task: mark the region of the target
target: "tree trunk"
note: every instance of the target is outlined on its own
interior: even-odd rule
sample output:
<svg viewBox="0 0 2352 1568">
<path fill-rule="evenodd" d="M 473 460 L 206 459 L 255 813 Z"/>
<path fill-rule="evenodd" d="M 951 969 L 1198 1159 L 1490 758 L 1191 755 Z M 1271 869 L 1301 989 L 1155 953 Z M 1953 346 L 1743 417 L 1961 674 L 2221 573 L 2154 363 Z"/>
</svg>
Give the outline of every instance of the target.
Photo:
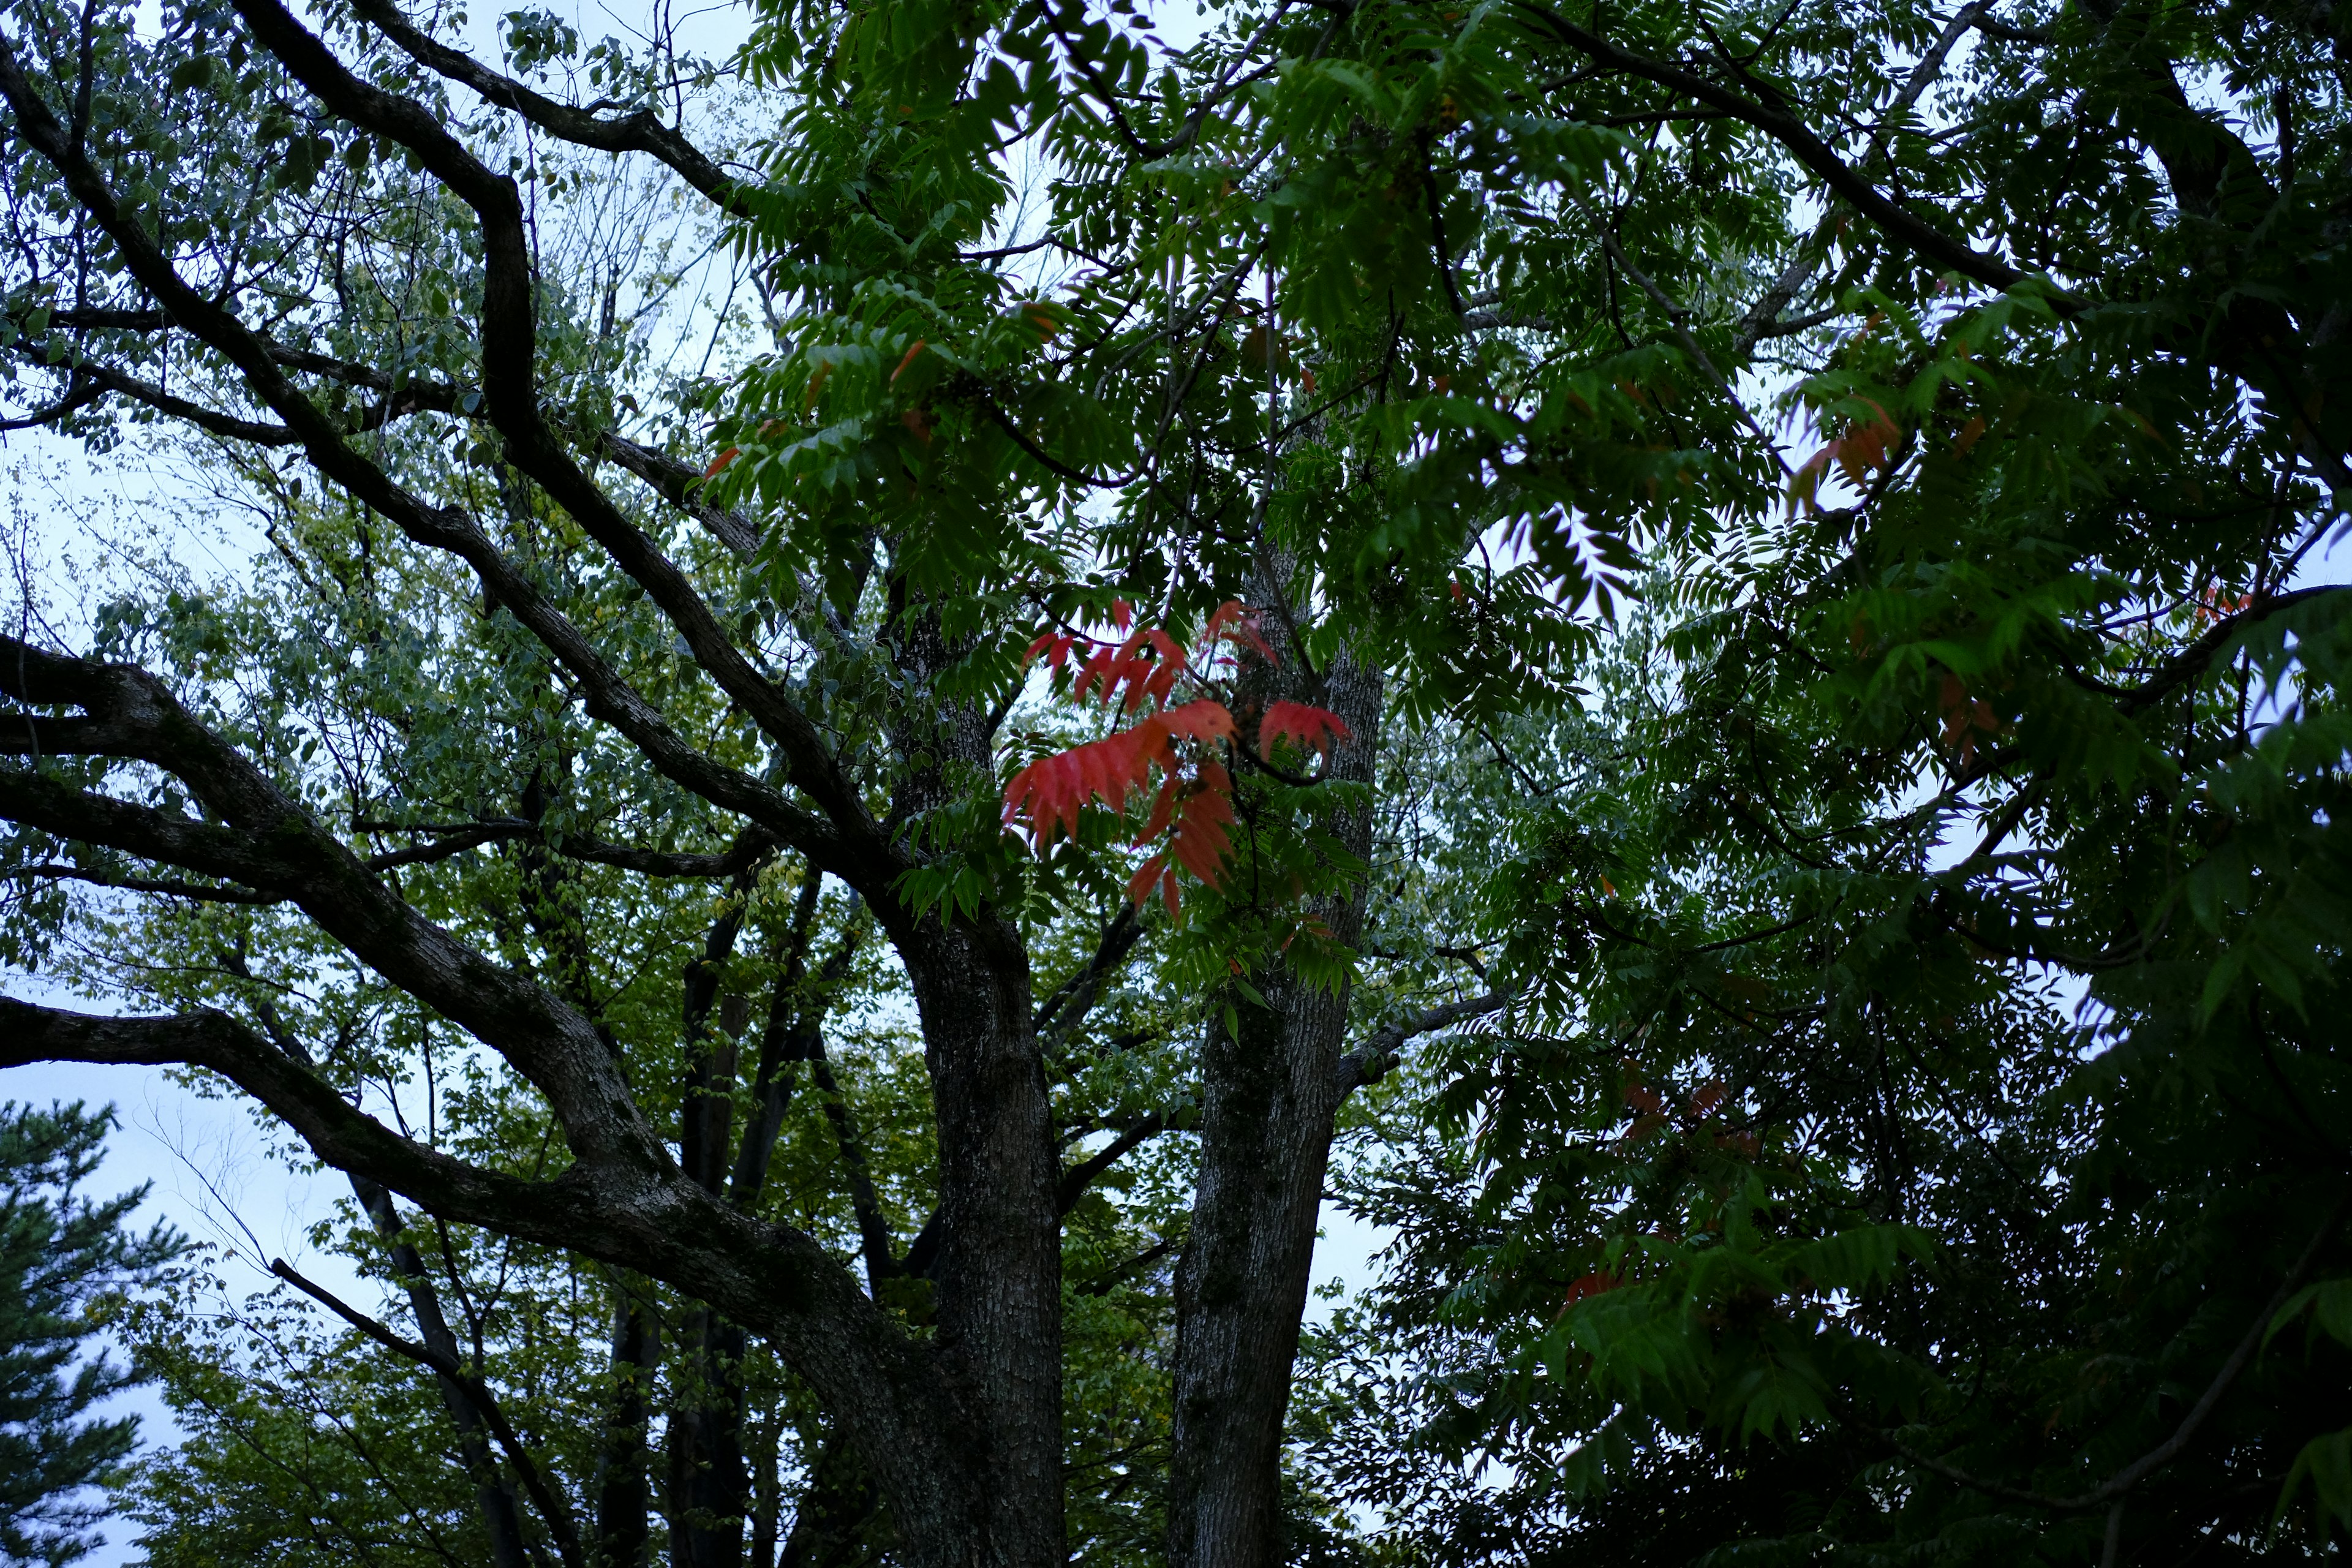
<svg viewBox="0 0 2352 1568">
<path fill-rule="evenodd" d="M 1281 1559 L 1280 1448 L 1292 1368 L 1309 1288 L 1313 1249 L 1333 1124 L 1345 1090 L 1339 1072 L 1349 1000 L 1301 982 L 1286 966 L 1267 975 L 1265 1006 L 1237 1003 L 1237 1032 L 1213 1018 L 1204 1044 L 1200 1173 L 1191 1234 L 1177 1272 L 1177 1337 L 1169 1521 L 1171 1568 L 1269 1568 Z M 1327 674 L 1323 697 L 1354 733 L 1334 756 L 1333 777 L 1369 781 L 1377 747 L 1381 678 L 1343 658 Z M 1315 908 L 1339 941 L 1353 943 L 1360 933 L 1364 895 L 1360 887 Z M 1352 810 L 1328 824 L 1351 853 L 1369 851 L 1370 812 Z"/>
<path fill-rule="evenodd" d="M 660 1323 L 649 1307 L 625 1282 L 616 1288 L 615 1319 L 610 1368 L 613 1381 L 597 1467 L 596 1523 L 598 1568 L 649 1568 L 652 1543 L 648 1520 L 651 1506 L 647 1444 L 651 1384 L 661 1355 Z"/>
<path fill-rule="evenodd" d="M 929 1554 L 950 1538 L 963 1542 L 961 1561 L 994 1568 L 1061 1568 L 1066 1559 L 1062 1489 L 1059 1156 L 1044 1062 L 1035 1039 L 1029 958 L 1018 929 L 991 910 L 954 921 L 944 908 L 890 930 L 918 1005 L 935 1112 L 940 1177 L 939 1245 L 928 1266 L 935 1314 L 930 1353 L 951 1405 L 961 1412 L 961 1431 L 943 1435 L 945 1451 L 968 1463 L 969 1519 L 911 1519 L 893 1494 L 893 1523 L 905 1555 Z M 917 821 L 960 798 L 950 765 L 986 775 L 993 769 L 992 721 L 969 700 L 942 696 L 905 708 L 891 737 L 900 754 L 921 761 L 903 773 L 891 805 L 893 818 Z M 897 576 L 889 584 L 897 629 L 894 651 L 912 690 L 929 691 L 961 658 L 935 610 L 909 606 L 908 581 Z M 866 1468 L 879 1475 L 878 1455 L 866 1454 Z"/>
<path fill-rule="evenodd" d="M 1034 1039 L 1026 954 L 1009 925 L 985 930 L 932 928 L 907 963 L 921 1018 L 939 1128 L 941 1201 L 939 1251 L 930 1271 L 936 1307 L 934 1356 L 954 1400 L 966 1413 L 978 1468 L 979 1539 L 989 1542 L 985 1561 L 1010 1568 L 1059 1568 L 1066 1559 L 1062 1503 L 1060 1231 L 1057 1195 L 1060 1169 L 1043 1064 Z M 898 1519 L 902 1538 L 917 1527 Z"/>
<path fill-rule="evenodd" d="M 684 1337 L 693 1352 L 686 1361 L 691 1370 L 669 1424 L 671 1568 L 740 1568 L 744 1534 L 750 1513 L 749 1480 L 740 1443 L 745 1407 L 740 1364 L 749 1340 L 744 1332 L 705 1307 L 692 1313 Z"/>
</svg>

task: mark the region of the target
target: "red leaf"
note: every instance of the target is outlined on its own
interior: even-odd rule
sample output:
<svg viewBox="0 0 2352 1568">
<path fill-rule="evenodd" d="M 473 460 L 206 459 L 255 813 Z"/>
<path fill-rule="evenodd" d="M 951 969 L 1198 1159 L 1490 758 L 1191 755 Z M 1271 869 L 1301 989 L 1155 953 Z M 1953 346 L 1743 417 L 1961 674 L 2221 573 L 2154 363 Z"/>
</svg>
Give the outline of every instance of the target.
<svg viewBox="0 0 2352 1568">
<path fill-rule="evenodd" d="M 1234 720 L 1223 705 L 1213 700 L 1201 699 L 1160 714 L 1152 721 L 1163 725 L 1169 734 L 1202 742 L 1233 740 L 1235 735 Z"/>
<path fill-rule="evenodd" d="M 1132 608 L 1123 597 L 1114 598 L 1112 618 L 1115 628 L 1123 635 L 1129 630 L 1132 618 Z"/>
<path fill-rule="evenodd" d="M 1202 629 L 1199 645 L 1205 650 L 1212 647 L 1220 637 L 1229 637 L 1248 646 L 1270 665 L 1278 665 L 1279 658 L 1257 630 L 1257 615 L 1234 600 L 1227 600 L 1215 610 Z"/>
<path fill-rule="evenodd" d="M 1618 1289 L 1622 1283 L 1621 1277 L 1594 1270 L 1580 1278 L 1571 1284 L 1563 1303 L 1563 1311 L 1581 1300 Z"/>
<path fill-rule="evenodd" d="M 927 346 L 925 340 L 918 338 L 907 352 L 889 379 L 892 385 L 902 375 Z"/>
<path fill-rule="evenodd" d="M 1259 724 L 1259 747 L 1262 756 L 1271 757 L 1276 741 L 1289 739 L 1304 748 L 1315 750 L 1328 760 L 1332 740 L 1344 742 L 1351 738 L 1351 730 L 1338 715 L 1318 707 L 1288 700 L 1270 704 Z"/>
<path fill-rule="evenodd" d="M 706 469 L 705 478 L 715 476 L 723 470 L 740 456 L 740 448 L 730 446 L 714 458 Z"/>
<path fill-rule="evenodd" d="M 1070 634 L 1059 634 L 1049 631 L 1039 635 L 1029 646 L 1024 655 L 1024 665 L 1034 661 L 1042 652 L 1047 656 L 1050 668 L 1058 673 L 1067 660 L 1076 639 Z"/>
</svg>

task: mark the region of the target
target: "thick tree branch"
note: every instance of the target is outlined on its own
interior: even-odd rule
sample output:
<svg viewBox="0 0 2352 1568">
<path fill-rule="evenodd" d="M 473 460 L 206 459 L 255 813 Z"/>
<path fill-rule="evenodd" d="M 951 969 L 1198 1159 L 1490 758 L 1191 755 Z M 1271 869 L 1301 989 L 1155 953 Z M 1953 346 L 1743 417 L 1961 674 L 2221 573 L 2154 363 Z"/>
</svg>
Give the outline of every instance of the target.
<svg viewBox="0 0 2352 1568">
<path fill-rule="evenodd" d="M 1412 1016 L 1381 1028 L 1361 1047 L 1342 1056 L 1339 1065 L 1340 1094 L 1344 1095 L 1380 1080 L 1396 1067 L 1402 1047 L 1407 1040 L 1503 1009 L 1517 995 L 1518 985 L 1508 984 L 1493 988 L 1478 995 L 1438 1005 Z"/>
<path fill-rule="evenodd" d="M 551 1180 L 530 1181 L 483 1170 L 400 1136 L 347 1103 L 334 1089 L 240 1021 L 215 1010 L 141 1019 L 76 1014 L 0 997 L 0 1068 L 46 1060 L 202 1067 L 220 1074 L 258 1100 L 330 1164 L 404 1194 L 440 1218 L 571 1251 L 658 1279 L 770 1337 L 852 1432 L 869 1465 L 904 1495 L 919 1499 L 953 1486 L 959 1459 L 943 1448 L 954 1429 L 925 1351 L 911 1342 L 811 1236 L 749 1217 L 684 1180 L 674 1165 L 659 1173 L 583 1160 Z"/>
</svg>

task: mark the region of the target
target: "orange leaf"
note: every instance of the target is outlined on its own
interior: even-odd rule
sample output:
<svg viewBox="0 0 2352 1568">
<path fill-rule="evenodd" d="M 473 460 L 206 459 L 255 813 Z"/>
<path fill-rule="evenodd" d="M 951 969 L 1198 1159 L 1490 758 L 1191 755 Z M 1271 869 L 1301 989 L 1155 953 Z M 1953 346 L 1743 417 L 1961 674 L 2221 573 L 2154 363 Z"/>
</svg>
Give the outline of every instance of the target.
<svg viewBox="0 0 2352 1568">
<path fill-rule="evenodd" d="M 740 448 L 730 446 L 714 458 L 706 469 L 705 478 L 715 476 L 723 470 L 740 456 Z"/>
<path fill-rule="evenodd" d="M 893 384 L 907 370 L 926 347 L 926 340 L 918 338 L 904 355 L 889 379 Z"/>
</svg>

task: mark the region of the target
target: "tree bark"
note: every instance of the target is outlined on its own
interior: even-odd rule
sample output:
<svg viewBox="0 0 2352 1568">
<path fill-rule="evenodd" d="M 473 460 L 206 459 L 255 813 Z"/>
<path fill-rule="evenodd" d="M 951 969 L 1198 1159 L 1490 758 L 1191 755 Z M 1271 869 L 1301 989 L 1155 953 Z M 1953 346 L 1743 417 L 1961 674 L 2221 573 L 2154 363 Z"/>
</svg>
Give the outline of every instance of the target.
<svg viewBox="0 0 2352 1568">
<path fill-rule="evenodd" d="M 1236 1031 L 1213 1018 L 1203 1047 L 1200 1173 L 1191 1233 L 1177 1271 L 1177 1336 L 1169 1522 L 1171 1568 L 1269 1568 L 1281 1558 L 1280 1448 L 1292 1368 L 1310 1283 L 1313 1248 L 1335 1116 L 1349 1082 L 1340 1069 L 1349 998 L 1303 983 L 1286 963 L 1261 988 L 1265 1006 L 1236 1001 Z M 1381 689 L 1381 674 L 1342 658 L 1327 673 L 1323 695 L 1354 733 L 1334 754 L 1332 777 L 1369 781 L 1376 753 Z M 1364 895 L 1360 887 L 1315 907 L 1336 938 L 1352 944 L 1360 933 Z M 1339 812 L 1328 826 L 1359 857 L 1369 849 L 1369 811 Z"/>
</svg>

